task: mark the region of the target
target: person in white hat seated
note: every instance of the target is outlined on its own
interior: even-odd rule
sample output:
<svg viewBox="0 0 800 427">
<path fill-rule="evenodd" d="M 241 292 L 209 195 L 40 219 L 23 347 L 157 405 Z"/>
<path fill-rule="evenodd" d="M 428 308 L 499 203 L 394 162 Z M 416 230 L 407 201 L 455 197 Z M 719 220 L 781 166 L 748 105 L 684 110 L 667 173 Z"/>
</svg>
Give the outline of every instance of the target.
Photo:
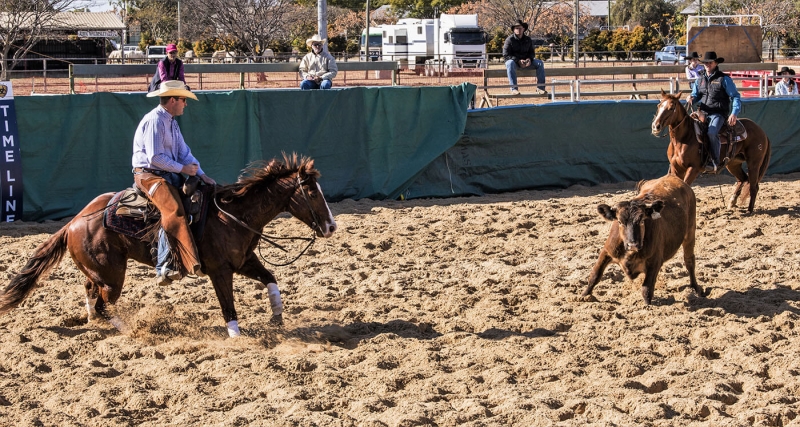
<svg viewBox="0 0 800 427">
<path fill-rule="evenodd" d="M 310 47 L 311 51 L 303 57 L 299 66 L 299 72 L 302 79 L 300 86 L 301 90 L 320 89 L 330 89 L 332 86 L 332 81 L 338 72 L 338 68 L 332 55 L 325 50 L 324 45 L 327 39 L 322 39 L 316 34 L 306 41 L 306 45 Z"/>
<path fill-rule="evenodd" d="M 202 275 L 200 260 L 177 189 L 185 182 L 183 175 L 198 176 L 205 184 L 216 185 L 215 181 L 205 174 L 199 163 L 184 140 L 177 122 L 175 118 L 183 114 L 188 98 L 197 100 L 197 96 L 187 89 L 184 83 L 178 80 L 163 81 L 158 89 L 147 94 L 148 97 L 160 97 L 160 104 L 144 116 L 136 128 L 133 144 L 132 164 L 135 184 L 161 212 L 161 225 L 158 235 L 158 255 L 156 265 L 156 284 L 163 285 L 178 280 L 185 274 Z M 180 262 L 172 259 L 168 236 L 178 242 L 177 246 Z"/>
<path fill-rule="evenodd" d="M 781 80 L 775 84 L 775 95 L 798 95 L 798 87 L 796 81 L 794 80 L 795 70 L 785 66 L 781 68 L 778 74 L 782 76 Z"/>
</svg>

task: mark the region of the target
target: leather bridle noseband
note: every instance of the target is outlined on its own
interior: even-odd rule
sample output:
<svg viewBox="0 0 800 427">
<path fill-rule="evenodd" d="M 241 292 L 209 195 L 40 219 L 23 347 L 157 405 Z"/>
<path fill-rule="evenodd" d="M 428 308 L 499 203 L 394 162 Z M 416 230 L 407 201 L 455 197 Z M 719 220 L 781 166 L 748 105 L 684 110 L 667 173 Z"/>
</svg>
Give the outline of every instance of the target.
<svg viewBox="0 0 800 427">
<path fill-rule="evenodd" d="M 673 127 L 677 127 L 679 126 L 689 117 L 690 117 L 691 106 L 687 103 L 685 107 L 685 108 L 687 112 L 687 116 L 680 122 Z M 667 132 L 663 132 L 663 129 L 662 130 L 659 134 L 652 134 L 655 136 L 662 138 L 669 136 L 669 131 L 670 125 L 667 125 L 664 129 L 667 129 Z M 669 110 L 669 116 L 670 116 L 675 113 L 675 108 L 673 108 Z M 679 102 L 680 104 L 680 101 L 676 101 Z"/>
</svg>

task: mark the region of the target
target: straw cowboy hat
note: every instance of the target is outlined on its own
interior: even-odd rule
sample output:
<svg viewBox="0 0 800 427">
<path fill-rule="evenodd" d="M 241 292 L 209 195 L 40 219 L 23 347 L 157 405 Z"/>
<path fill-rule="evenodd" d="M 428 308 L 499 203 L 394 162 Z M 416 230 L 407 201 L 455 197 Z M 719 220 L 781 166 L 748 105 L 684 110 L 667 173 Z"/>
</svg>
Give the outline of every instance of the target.
<svg viewBox="0 0 800 427">
<path fill-rule="evenodd" d="M 700 62 L 707 63 L 712 62 L 723 63 L 725 59 L 721 57 L 718 58 L 716 52 L 714 51 L 707 51 L 709 52 L 705 52 L 703 57 Z"/>
<path fill-rule="evenodd" d="M 323 43 L 323 45 L 326 41 L 326 39 L 321 39 L 319 35 L 318 34 L 314 34 L 311 38 L 307 39 L 306 44 L 309 48 L 310 47 L 312 43 L 316 42 Z"/>
<path fill-rule="evenodd" d="M 525 32 L 526 31 L 527 31 L 529 27 L 530 26 L 526 23 L 520 20 L 517 20 L 516 23 L 512 24 L 510 27 L 510 28 L 513 32 L 514 27 L 518 26 L 522 26 Z"/>
<path fill-rule="evenodd" d="M 159 88 L 147 94 L 147 97 L 154 97 L 158 96 L 161 97 L 182 97 L 191 98 L 198 101 L 198 99 L 195 94 L 188 90 L 183 82 L 179 80 L 169 80 L 161 83 Z"/>
</svg>

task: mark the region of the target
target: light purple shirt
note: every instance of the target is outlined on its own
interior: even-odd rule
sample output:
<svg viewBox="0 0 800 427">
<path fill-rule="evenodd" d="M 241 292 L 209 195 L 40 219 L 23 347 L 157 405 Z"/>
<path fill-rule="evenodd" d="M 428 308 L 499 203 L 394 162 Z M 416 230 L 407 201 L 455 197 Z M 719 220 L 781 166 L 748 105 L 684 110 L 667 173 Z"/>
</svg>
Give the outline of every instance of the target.
<svg viewBox="0 0 800 427">
<path fill-rule="evenodd" d="M 193 164 L 198 164 L 197 176 L 205 174 L 199 166 L 199 162 L 192 154 L 190 149 L 184 140 L 177 122 L 160 104 L 144 116 L 137 127 L 133 142 L 132 166 L 180 173 L 184 165 Z"/>
</svg>

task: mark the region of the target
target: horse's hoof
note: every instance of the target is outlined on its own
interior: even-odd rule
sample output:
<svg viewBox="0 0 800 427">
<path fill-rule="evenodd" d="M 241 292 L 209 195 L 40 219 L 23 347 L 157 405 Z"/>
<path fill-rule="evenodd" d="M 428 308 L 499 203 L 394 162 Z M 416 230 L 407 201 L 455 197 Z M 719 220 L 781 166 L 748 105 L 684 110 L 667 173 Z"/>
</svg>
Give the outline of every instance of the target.
<svg viewBox="0 0 800 427">
<path fill-rule="evenodd" d="M 274 326 L 283 326 L 284 324 L 282 316 L 282 314 L 278 315 L 273 315 L 269 321 L 269 325 Z"/>
</svg>

